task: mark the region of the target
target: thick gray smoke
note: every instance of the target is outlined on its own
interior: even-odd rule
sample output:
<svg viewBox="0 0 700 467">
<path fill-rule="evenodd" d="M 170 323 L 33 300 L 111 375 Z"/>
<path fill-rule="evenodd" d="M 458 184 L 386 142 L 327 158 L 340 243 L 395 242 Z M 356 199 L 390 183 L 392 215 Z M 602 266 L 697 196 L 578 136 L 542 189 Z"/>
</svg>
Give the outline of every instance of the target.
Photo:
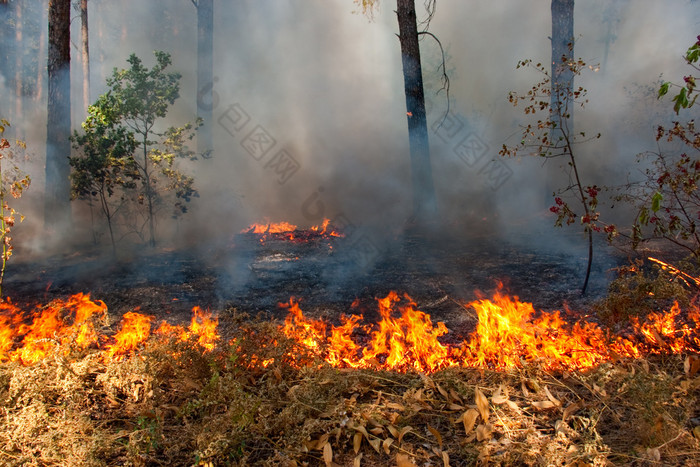
<svg viewBox="0 0 700 467">
<path fill-rule="evenodd" d="M 162 223 L 159 231 L 173 233 L 173 240 L 202 242 L 225 241 L 251 222 L 267 219 L 306 226 L 338 216 L 377 235 L 398 233 L 411 212 L 408 143 L 403 85 L 394 3 L 384 0 L 371 22 L 350 0 L 317 1 L 253 0 L 232 2 L 220 0 L 215 2 L 215 67 L 214 106 L 215 158 L 188 164 L 201 194 L 178 224 Z M 524 114 L 506 101 L 509 90 L 525 91 L 541 77 L 531 71 L 514 69 L 519 58 L 548 63 L 551 57 L 549 0 L 440 0 L 429 28 L 444 45 L 450 84 L 450 114 L 442 121 L 446 108 L 445 91 L 440 92 L 440 49 L 432 39 L 424 35 L 422 48 L 431 133 L 432 160 L 441 213 L 447 225 L 455 221 L 465 237 L 484 231 L 518 232 L 531 223 L 552 224 L 544 202 L 542 161 L 535 158 L 504 160 L 497 155 L 502 144 L 516 144 Z M 670 102 L 656 103 L 653 92 L 660 75 L 678 81 L 686 71 L 680 56 L 700 32 L 700 8 L 693 0 L 578 1 L 575 14 L 576 55 L 601 69 L 584 75 L 580 83 L 589 90 L 590 105 L 575 115 L 576 128 L 603 137 L 582 147 L 584 179 L 592 184 L 618 184 L 636 169 L 635 154 L 655 147 L 654 125 L 670 118 Z M 169 115 L 167 124 L 178 125 L 196 116 L 196 13 L 191 1 L 91 0 L 92 99 L 105 91 L 104 79 L 114 67 L 125 68 L 128 55 L 136 52 L 150 67 L 153 49 L 172 53 L 175 70 L 183 74 L 181 97 Z M 26 103 L 23 134 L 39 159 L 44 153 L 44 101 Z M 27 196 L 29 225 L 39 226 L 42 210 L 30 211 L 41 200 L 42 162 L 37 162 L 33 196 Z M 73 49 L 74 128 L 84 117 L 81 100 L 79 52 Z M 31 238 L 33 229 L 25 228 L 25 244 L 40 244 L 40 238 Z M 78 44 L 79 20 L 73 29 Z M 422 2 L 418 1 L 419 17 L 423 16 Z"/>
</svg>

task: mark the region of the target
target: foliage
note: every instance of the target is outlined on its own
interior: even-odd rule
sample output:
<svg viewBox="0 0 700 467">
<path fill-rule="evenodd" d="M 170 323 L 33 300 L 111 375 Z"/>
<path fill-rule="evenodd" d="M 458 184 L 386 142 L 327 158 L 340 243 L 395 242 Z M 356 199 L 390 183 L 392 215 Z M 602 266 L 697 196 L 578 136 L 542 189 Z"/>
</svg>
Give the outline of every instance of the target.
<svg viewBox="0 0 700 467">
<path fill-rule="evenodd" d="M 523 94 L 513 92 L 509 92 L 509 100 L 515 107 L 523 102 L 525 115 L 533 118 L 544 112 L 545 116 L 524 126 L 520 143 L 512 147 L 504 144 L 500 152 L 501 156 L 515 156 L 522 153 L 534 154 L 547 160 L 562 158 L 566 159 L 569 169 L 567 179 L 569 185 L 554 193 L 554 204 L 549 210 L 557 215 L 554 226 L 570 225 L 579 222 L 587 235 L 589 252 L 587 271 L 582 289 L 582 295 L 586 290 L 591 268 L 593 246 L 592 232 L 604 230 L 610 235 L 614 235 L 614 229 L 608 226 L 602 227 L 599 222 L 598 201 L 599 187 L 584 185 L 577 163 L 578 144 L 599 138 L 600 134 L 590 137 L 584 132 L 575 133 L 570 123 L 575 107 L 584 108 L 588 101 L 586 97 L 587 91 L 583 87 L 573 88 L 571 82 L 565 83 L 554 82 L 547 67 L 540 63 L 534 63 L 530 60 L 518 61 L 517 68 L 532 68 L 542 75 L 542 79 Z M 582 60 L 567 60 L 564 56 L 561 66 L 569 70 L 574 77 L 580 76 L 584 69 L 598 70 L 594 66 L 589 66 Z"/>
<path fill-rule="evenodd" d="M 83 134 L 73 136 L 82 156 L 73 159 L 73 192 L 76 197 L 97 197 L 110 226 L 116 208 L 110 207 L 109 201 L 118 187 L 123 195 L 121 201 L 142 207 L 143 224 L 133 226 L 134 231 L 140 235 L 148 224 L 148 242 L 154 246 L 156 239 L 155 219 L 167 196 L 172 200 L 173 216 L 177 217 L 187 211 L 186 204 L 197 195 L 193 179 L 179 170 L 175 161 L 184 158 L 195 160 L 197 155 L 186 147 L 187 141 L 191 140 L 202 120 L 159 131 L 159 122 L 166 117 L 171 106 L 178 99 L 180 74 L 166 71 L 172 62 L 169 53 L 155 51 L 156 64 L 149 70 L 134 53 L 128 58 L 129 68 L 115 71 L 107 80 L 108 90 L 89 109 L 89 115 L 83 126 Z"/>
<path fill-rule="evenodd" d="M 662 83 L 658 92 L 658 96 L 661 97 L 667 94 L 671 87 L 675 87 L 679 88 L 679 92 L 673 97 L 674 107 L 674 111 L 678 114 L 681 108 L 688 109 L 694 105 L 698 96 L 696 88 L 696 77 L 692 75 L 688 75 L 683 78 L 685 85 L 680 85 L 667 81 Z M 686 63 L 697 71 L 700 71 L 700 67 L 696 65 L 700 59 L 700 36 L 697 36 L 697 42 L 688 49 L 684 57 Z"/>
<path fill-rule="evenodd" d="M 117 189 L 135 189 L 139 174 L 132 156 L 137 146 L 134 136 L 128 129 L 119 125 L 118 115 L 113 111 L 116 106 L 112 95 L 108 93 L 100 98 L 106 105 L 93 105 L 89 107 L 87 120 L 82 124 L 83 134 L 75 132 L 73 137 L 74 147 L 81 151 L 81 155 L 69 158 L 72 169 L 71 177 L 73 198 L 90 200 L 97 198 L 108 225 L 113 250 L 116 254 L 116 246 L 113 225 L 113 219 L 116 212 L 122 205 L 113 206 L 111 199 Z"/>
<path fill-rule="evenodd" d="M 15 224 L 18 212 L 7 203 L 8 195 L 15 199 L 21 197 L 24 189 L 28 188 L 31 182 L 30 176 L 22 171 L 16 162 L 20 155 L 16 153 L 17 148 L 23 151 L 26 147 L 24 142 L 16 141 L 13 148 L 9 141 L 1 136 L 0 141 L 0 241 L 2 245 L 2 253 L 0 271 L 0 303 L 3 299 L 2 288 L 7 262 L 11 256 L 13 251 L 11 231 Z M 0 122 L 0 136 L 4 135 L 5 129 L 11 124 L 3 118 Z M 20 215 L 20 223 L 25 217 Z"/>
<path fill-rule="evenodd" d="M 640 160 L 650 160 L 650 166 L 646 171 L 646 177 L 643 182 L 633 187 L 620 198 L 633 204 L 638 210 L 632 229 L 631 238 L 632 247 L 636 248 L 642 243 L 654 238 L 659 238 L 683 249 L 693 257 L 696 265 L 700 264 L 700 193 L 697 188 L 700 177 L 700 131 L 696 130 L 694 118 L 684 124 L 675 120 L 670 127 L 658 126 L 656 137 L 657 141 L 675 145 L 676 150 L 650 152 L 640 155 Z M 695 77 L 691 75 L 684 77 L 685 84 L 673 99 L 675 112 L 692 107 L 697 97 L 695 86 Z M 700 56 L 700 36 L 697 42 L 687 50 L 685 61 L 695 69 Z M 670 86 L 676 86 L 666 82 L 660 86 L 659 98 L 668 93 Z"/>
</svg>

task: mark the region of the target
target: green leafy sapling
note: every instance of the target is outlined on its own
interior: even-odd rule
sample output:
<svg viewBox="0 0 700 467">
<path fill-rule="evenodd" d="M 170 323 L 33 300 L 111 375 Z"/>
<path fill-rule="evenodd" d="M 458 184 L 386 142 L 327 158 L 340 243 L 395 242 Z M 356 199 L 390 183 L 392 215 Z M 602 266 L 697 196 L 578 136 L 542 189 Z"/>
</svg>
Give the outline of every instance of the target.
<svg viewBox="0 0 700 467">
<path fill-rule="evenodd" d="M 0 301 L 3 301 L 3 282 L 8 260 L 12 255 L 13 249 L 11 231 L 15 224 L 18 215 L 20 222 L 25 218 L 8 204 L 8 197 L 20 198 L 24 190 L 30 186 L 31 180 L 29 175 L 23 172 L 17 163 L 20 156 L 27 147 L 23 141 L 15 141 L 14 147 L 6 138 L 2 137 L 6 129 L 11 124 L 3 118 L 0 122 L 0 242 L 2 246 L 2 253 L 0 269 Z"/>
<path fill-rule="evenodd" d="M 134 189 L 140 176 L 132 156 L 138 145 L 132 132 L 119 124 L 118 116 L 115 112 L 114 98 L 108 93 L 100 97 L 98 103 L 88 108 L 88 117 L 82 125 L 82 134 L 76 131 L 72 139 L 78 155 L 70 158 L 71 171 L 71 186 L 73 199 L 84 199 L 91 200 L 96 198 L 107 223 L 114 255 L 116 255 L 116 243 L 114 231 L 114 216 L 123 205 L 123 196 L 115 203 L 112 198 L 118 190 Z"/>
<path fill-rule="evenodd" d="M 132 200 L 136 207 L 143 207 L 145 222 L 133 230 L 141 235 L 142 227 L 147 227 L 149 244 L 153 246 L 156 242 L 156 217 L 165 200 L 172 195 L 174 208 L 173 215 L 177 216 L 186 212 L 186 204 L 197 195 L 193 178 L 182 173 L 177 166 L 176 160 L 182 158 L 196 159 L 198 155 L 188 149 L 186 143 L 193 138 L 196 130 L 202 123 L 201 119 L 178 127 L 170 127 L 162 130 L 162 123 L 170 108 L 179 97 L 179 83 L 181 74 L 167 71 L 172 59 L 168 53 L 155 51 L 156 64 L 148 70 L 136 55 L 132 54 L 127 61 L 130 67 L 120 70 L 115 69 L 111 77 L 107 79 L 108 92 L 99 97 L 96 103 L 90 107 L 89 116 L 84 125 L 84 134 L 74 138 L 84 155 L 89 155 L 88 159 L 94 159 L 95 166 L 87 167 L 76 162 L 73 170 L 81 175 L 74 176 L 74 181 L 81 181 L 84 188 L 96 182 L 101 186 L 102 180 L 106 183 L 104 191 L 89 189 L 82 192 L 100 197 L 105 215 L 102 193 L 108 198 L 114 194 L 114 187 L 118 186 L 127 200 Z M 96 178 L 89 173 L 95 171 L 100 175 Z"/>
</svg>

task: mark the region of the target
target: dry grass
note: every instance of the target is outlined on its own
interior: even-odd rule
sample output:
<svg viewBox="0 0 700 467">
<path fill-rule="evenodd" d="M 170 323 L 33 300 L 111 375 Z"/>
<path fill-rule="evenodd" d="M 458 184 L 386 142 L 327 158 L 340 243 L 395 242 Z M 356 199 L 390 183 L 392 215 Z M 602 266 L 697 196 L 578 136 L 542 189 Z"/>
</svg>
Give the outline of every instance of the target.
<svg viewBox="0 0 700 467">
<path fill-rule="evenodd" d="M 166 342 L 152 338 L 138 354 L 106 363 L 98 349 L 78 350 L 65 343 L 49 358 L 30 367 L 8 362 L 0 365 L 0 462 L 4 465 L 132 465 L 452 465 L 695 465 L 700 455 L 700 379 L 695 356 L 668 356 L 607 364 L 585 373 L 550 374 L 534 367 L 504 373 L 466 369 L 449 369 L 430 375 L 332 369 L 283 336 L 274 323 L 262 322 L 239 327 L 229 344 L 208 354 L 194 342 Z"/>
</svg>

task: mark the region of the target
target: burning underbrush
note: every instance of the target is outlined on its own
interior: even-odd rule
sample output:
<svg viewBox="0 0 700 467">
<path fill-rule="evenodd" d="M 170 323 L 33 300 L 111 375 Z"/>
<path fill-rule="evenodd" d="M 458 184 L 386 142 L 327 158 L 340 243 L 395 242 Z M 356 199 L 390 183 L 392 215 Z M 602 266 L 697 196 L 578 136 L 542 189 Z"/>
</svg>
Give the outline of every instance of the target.
<svg viewBox="0 0 700 467">
<path fill-rule="evenodd" d="M 0 433 L 0 458 L 5 465 L 306 465 L 467 465 L 474 464 L 587 465 L 649 463 L 688 465 L 700 454 L 700 357 L 700 314 L 696 306 L 683 311 L 677 306 L 637 322 L 627 336 L 615 336 L 592 323 L 570 322 L 559 313 L 536 312 L 531 305 L 499 292 L 463 306 L 479 318 L 475 331 L 464 339 L 451 335 L 444 323 L 436 323 L 409 298 L 393 292 L 377 301 L 377 323 L 367 323 L 355 305 L 337 324 L 306 317 L 295 298 L 285 304 L 289 314 L 283 324 L 235 315 L 226 336 L 219 336 L 216 318 L 195 307 L 189 326 L 167 324 L 133 310 L 114 327 L 105 305 L 82 294 L 26 312 L 4 302 L 0 322 L 0 399 L 4 423 Z"/>
<path fill-rule="evenodd" d="M 270 223 L 272 222 L 259 223 L 255 223 L 242 230 L 240 234 L 255 236 L 258 240 L 262 244 L 272 240 L 293 242 L 294 243 L 303 243 L 344 237 L 345 235 L 332 225 L 330 219 L 325 218 L 320 225 L 314 225 L 307 229 L 300 229 L 296 225 L 286 222 Z"/>
</svg>

